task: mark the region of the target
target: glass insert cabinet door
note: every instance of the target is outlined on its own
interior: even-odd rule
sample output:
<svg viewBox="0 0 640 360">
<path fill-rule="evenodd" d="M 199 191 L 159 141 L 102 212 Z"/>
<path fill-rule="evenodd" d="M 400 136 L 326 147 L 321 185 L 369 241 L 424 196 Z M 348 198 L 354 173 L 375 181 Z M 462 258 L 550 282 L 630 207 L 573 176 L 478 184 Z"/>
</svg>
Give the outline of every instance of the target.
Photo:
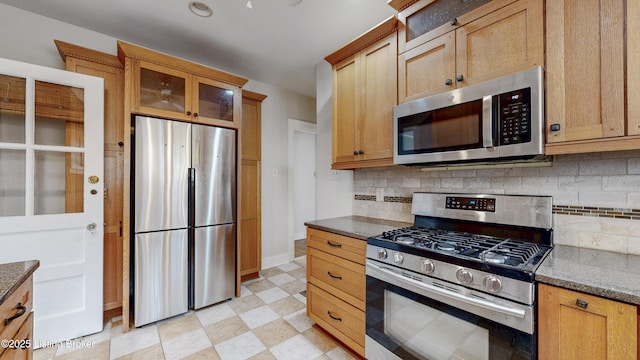
<svg viewBox="0 0 640 360">
<path fill-rule="evenodd" d="M 83 87 L 6 74 L 0 70 L 0 87 L 2 91 L 0 95 L 0 217 L 77 213 L 84 212 L 85 172 L 85 92 Z"/>
<path fill-rule="evenodd" d="M 147 62 L 139 61 L 136 66 L 137 99 L 133 100 L 135 111 L 142 114 L 195 122 L 226 126 L 232 124 L 238 117 L 241 100 L 241 93 L 238 87 L 215 80 Z"/>
</svg>

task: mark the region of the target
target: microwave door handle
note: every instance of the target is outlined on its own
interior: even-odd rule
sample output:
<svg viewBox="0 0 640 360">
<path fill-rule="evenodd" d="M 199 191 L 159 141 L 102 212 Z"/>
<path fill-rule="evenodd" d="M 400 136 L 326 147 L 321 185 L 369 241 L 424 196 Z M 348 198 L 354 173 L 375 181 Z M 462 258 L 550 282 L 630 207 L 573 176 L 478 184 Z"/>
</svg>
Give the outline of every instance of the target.
<svg viewBox="0 0 640 360">
<path fill-rule="evenodd" d="M 482 129 L 483 135 L 483 148 L 494 148 L 493 135 L 494 120 L 493 107 L 493 96 L 484 96 L 483 99 Z M 497 121 L 495 121 L 497 127 Z"/>
</svg>

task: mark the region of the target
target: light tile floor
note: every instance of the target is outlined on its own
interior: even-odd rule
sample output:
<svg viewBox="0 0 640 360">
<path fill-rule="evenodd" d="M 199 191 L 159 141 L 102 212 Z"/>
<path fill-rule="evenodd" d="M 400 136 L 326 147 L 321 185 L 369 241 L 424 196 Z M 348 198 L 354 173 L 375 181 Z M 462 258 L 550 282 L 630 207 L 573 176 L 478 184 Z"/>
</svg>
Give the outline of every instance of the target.
<svg viewBox="0 0 640 360">
<path fill-rule="evenodd" d="M 78 339 L 69 347 L 64 346 L 39 349 L 34 352 L 34 360 L 53 359 L 57 360 L 120 359 L 164 359 L 168 360 L 183 359 L 265 359 L 292 360 L 315 359 L 354 359 L 353 355 L 344 349 L 323 332 L 313 327 L 313 323 L 306 315 L 306 298 L 299 293 L 306 290 L 306 269 L 305 258 L 301 257 L 290 263 L 262 271 L 259 278 L 242 284 L 241 297 L 203 309 L 131 330 L 123 335 L 121 318 L 116 318 L 106 324 L 103 332 Z"/>
</svg>

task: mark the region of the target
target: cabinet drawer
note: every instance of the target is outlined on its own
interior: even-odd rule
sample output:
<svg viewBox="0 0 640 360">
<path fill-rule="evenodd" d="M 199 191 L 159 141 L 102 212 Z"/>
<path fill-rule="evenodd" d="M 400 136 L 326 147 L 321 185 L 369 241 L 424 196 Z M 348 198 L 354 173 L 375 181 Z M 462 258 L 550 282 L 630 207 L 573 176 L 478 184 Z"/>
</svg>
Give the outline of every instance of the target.
<svg viewBox="0 0 640 360">
<path fill-rule="evenodd" d="M 365 313 L 319 288 L 309 283 L 307 287 L 307 315 L 320 326 L 338 339 L 358 353 L 364 356 L 365 315 Z"/>
<path fill-rule="evenodd" d="M 10 339 L 18 340 L 18 345 L 26 345 L 27 347 L 23 349 L 16 348 L 1 349 L 5 352 L 0 351 L 0 360 L 28 360 L 32 359 L 33 351 L 32 337 L 33 325 L 33 314 L 28 312 L 28 316 L 16 334 Z M 8 339 L 3 337 L 2 339 Z"/>
<path fill-rule="evenodd" d="M 16 334 L 31 312 L 32 308 L 32 277 L 30 277 L 12 294 L 6 300 L 0 307 L 0 339 L 13 339 L 13 336 Z M 14 319 L 5 326 L 5 320 L 18 315 L 22 314 Z"/>
<path fill-rule="evenodd" d="M 307 260 L 308 278 L 310 282 L 326 291 L 364 311 L 365 307 L 365 287 L 366 279 L 364 266 L 323 252 L 310 247 L 307 256 Z"/>
<path fill-rule="evenodd" d="M 314 229 L 308 228 L 307 231 L 307 246 L 323 251 L 360 264 L 364 265 L 365 261 L 366 245 L 366 241 Z"/>
</svg>

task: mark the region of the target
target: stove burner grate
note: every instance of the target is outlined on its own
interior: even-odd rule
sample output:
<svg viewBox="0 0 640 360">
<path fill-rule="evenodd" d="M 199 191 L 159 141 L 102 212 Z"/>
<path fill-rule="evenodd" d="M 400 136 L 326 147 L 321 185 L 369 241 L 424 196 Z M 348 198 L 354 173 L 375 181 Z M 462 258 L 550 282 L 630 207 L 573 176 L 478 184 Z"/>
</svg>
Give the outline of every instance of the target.
<svg viewBox="0 0 640 360">
<path fill-rule="evenodd" d="M 417 227 L 413 226 L 407 228 L 397 229 L 383 233 L 382 238 L 399 244 L 429 250 L 452 254 L 466 258 L 476 259 L 483 262 L 518 267 L 523 267 L 541 251 L 537 244 L 510 239 L 500 238 L 484 235 Z"/>
</svg>

